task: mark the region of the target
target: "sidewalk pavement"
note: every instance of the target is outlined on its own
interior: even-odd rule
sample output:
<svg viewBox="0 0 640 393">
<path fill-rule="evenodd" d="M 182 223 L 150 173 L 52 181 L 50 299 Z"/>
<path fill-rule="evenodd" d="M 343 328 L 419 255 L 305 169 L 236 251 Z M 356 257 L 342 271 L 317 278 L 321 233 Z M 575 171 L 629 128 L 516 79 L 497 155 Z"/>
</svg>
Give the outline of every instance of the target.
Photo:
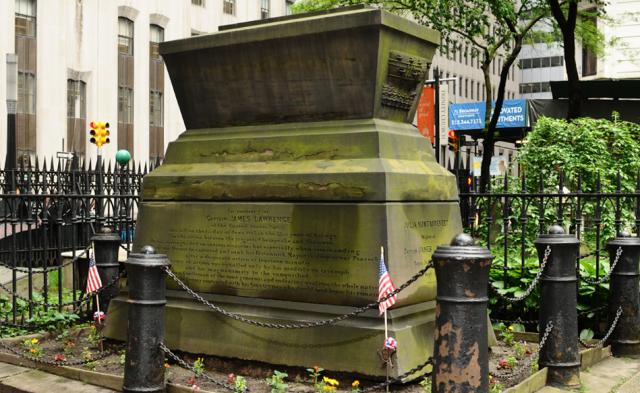
<svg viewBox="0 0 640 393">
<path fill-rule="evenodd" d="M 58 392 L 71 393 L 110 393 L 115 391 L 62 377 L 41 371 L 0 362 L 0 393 L 54 393 Z"/>
</svg>

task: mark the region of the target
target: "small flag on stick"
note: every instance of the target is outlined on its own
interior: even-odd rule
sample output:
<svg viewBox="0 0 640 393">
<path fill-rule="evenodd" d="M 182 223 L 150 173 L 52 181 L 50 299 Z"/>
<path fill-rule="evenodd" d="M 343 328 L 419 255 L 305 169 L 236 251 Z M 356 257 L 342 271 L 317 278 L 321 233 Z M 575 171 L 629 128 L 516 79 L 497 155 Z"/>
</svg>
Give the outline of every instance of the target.
<svg viewBox="0 0 640 393">
<path fill-rule="evenodd" d="M 396 290 L 396 288 L 394 285 L 386 268 L 384 260 L 384 252 L 385 251 L 381 250 L 380 264 L 379 271 L 379 294 L 378 299 L 379 301 L 385 298 L 387 295 Z M 389 298 L 383 302 L 379 303 L 379 310 L 381 316 L 386 310 L 388 308 L 395 304 L 397 300 L 397 295 L 394 295 Z"/>
<path fill-rule="evenodd" d="M 93 254 L 90 255 L 89 262 L 89 266 L 87 279 L 86 292 L 87 294 L 98 291 L 102 287 L 102 283 L 100 277 Z"/>
</svg>

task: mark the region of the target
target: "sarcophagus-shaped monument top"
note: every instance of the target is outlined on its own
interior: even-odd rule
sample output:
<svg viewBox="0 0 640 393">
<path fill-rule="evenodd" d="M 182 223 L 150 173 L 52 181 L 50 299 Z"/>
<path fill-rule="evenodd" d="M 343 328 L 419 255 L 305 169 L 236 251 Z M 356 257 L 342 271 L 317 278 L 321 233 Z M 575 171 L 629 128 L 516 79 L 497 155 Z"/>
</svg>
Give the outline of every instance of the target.
<svg viewBox="0 0 640 393">
<path fill-rule="evenodd" d="M 359 7 L 353 9 L 272 19 L 267 23 L 255 22 L 228 26 L 213 34 L 162 43 L 161 49 L 187 129 L 194 129 L 293 122 L 377 118 L 401 121 L 412 119 L 419 95 L 418 90 L 440 38 L 440 33 L 379 9 Z"/>
</svg>

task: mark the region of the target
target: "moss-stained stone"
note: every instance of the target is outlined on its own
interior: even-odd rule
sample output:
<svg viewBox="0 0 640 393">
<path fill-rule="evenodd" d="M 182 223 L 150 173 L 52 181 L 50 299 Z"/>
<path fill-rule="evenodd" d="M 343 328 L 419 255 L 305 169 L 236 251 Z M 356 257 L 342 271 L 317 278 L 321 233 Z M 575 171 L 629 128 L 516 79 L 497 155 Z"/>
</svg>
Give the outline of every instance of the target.
<svg viewBox="0 0 640 393">
<path fill-rule="evenodd" d="M 148 244 L 167 254 L 177 275 L 204 296 L 248 318 L 292 323 L 330 318 L 376 300 L 380 246 L 384 246 L 389 273 L 398 286 L 426 265 L 437 245 L 447 243 L 462 230 L 455 177 L 435 162 L 431 145 L 411 124 L 427 69 L 439 40 L 439 33 L 378 9 L 354 9 L 233 26 L 215 34 L 160 44 L 187 130 L 169 146 L 164 164 L 145 177 L 134 248 Z M 188 351 L 298 366 L 322 365 L 328 369 L 383 376 L 385 371 L 377 354 L 383 343 L 383 319 L 373 310 L 336 326 L 282 331 L 246 325 L 205 308 L 168 281 L 167 342 L 170 347 Z M 435 280 L 431 271 L 401 293 L 390 313 L 390 331 L 398 341 L 396 376 L 425 361 L 432 353 Z M 126 303 L 122 296 L 111 303 L 105 333 L 108 337 L 125 339 Z"/>
<path fill-rule="evenodd" d="M 194 303 L 181 292 L 170 291 L 166 317 L 167 334 L 166 342 L 172 348 L 193 353 L 204 353 L 250 360 L 264 361 L 275 364 L 311 367 L 318 364 L 335 371 L 353 372 L 380 377 L 386 373 L 378 353 L 384 341 L 384 325 L 376 310 L 370 310 L 354 318 L 343 321 L 333 326 L 289 330 L 269 329 L 249 325 L 212 312 L 200 303 Z M 400 343 L 394 359 L 397 365 L 392 370 L 392 376 L 397 376 L 424 362 L 432 354 L 435 304 L 431 301 L 409 306 L 390 309 L 389 331 Z M 231 296 L 205 295 L 206 299 L 244 317 L 256 320 L 283 323 L 296 323 L 300 321 L 323 320 L 350 312 L 352 307 L 322 305 L 318 304 L 269 300 Z M 126 338 L 127 305 L 125 295 L 111 301 L 105 333 L 110 337 L 121 340 Z"/>
</svg>

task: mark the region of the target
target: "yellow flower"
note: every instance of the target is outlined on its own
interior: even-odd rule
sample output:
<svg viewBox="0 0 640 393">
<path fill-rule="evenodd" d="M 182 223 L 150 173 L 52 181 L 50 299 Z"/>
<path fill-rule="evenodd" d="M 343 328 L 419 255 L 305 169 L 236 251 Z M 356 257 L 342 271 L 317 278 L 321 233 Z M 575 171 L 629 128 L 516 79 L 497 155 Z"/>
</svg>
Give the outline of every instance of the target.
<svg viewBox="0 0 640 393">
<path fill-rule="evenodd" d="M 509 331 L 513 331 L 514 329 L 513 325 L 509 326 L 508 329 Z"/>
<path fill-rule="evenodd" d="M 325 377 L 323 377 L 323 381 L 327 384 L 335 387 L 339 385 L 339 382 L 336 380 L 331 378 Z"/>
<path fill-rule="evenodd" d="M 38 343 L 38 339 L 36 338 L 34 338 L 31 340 L 31 344 L 36 344 Z"/>
<path fill-rule="evenodd" d="M 356 388 L 359 387 L 360 383 L 358 380 L 355 380 L 354 382 L 353 380 L 352 387 Z"/>
<path fill-rule="evenodd" d="M 324 385 L 323 388 L 324 391 L 331 391 L 336 390 L 336 387 L 328 385 Z"/>
</svg>

